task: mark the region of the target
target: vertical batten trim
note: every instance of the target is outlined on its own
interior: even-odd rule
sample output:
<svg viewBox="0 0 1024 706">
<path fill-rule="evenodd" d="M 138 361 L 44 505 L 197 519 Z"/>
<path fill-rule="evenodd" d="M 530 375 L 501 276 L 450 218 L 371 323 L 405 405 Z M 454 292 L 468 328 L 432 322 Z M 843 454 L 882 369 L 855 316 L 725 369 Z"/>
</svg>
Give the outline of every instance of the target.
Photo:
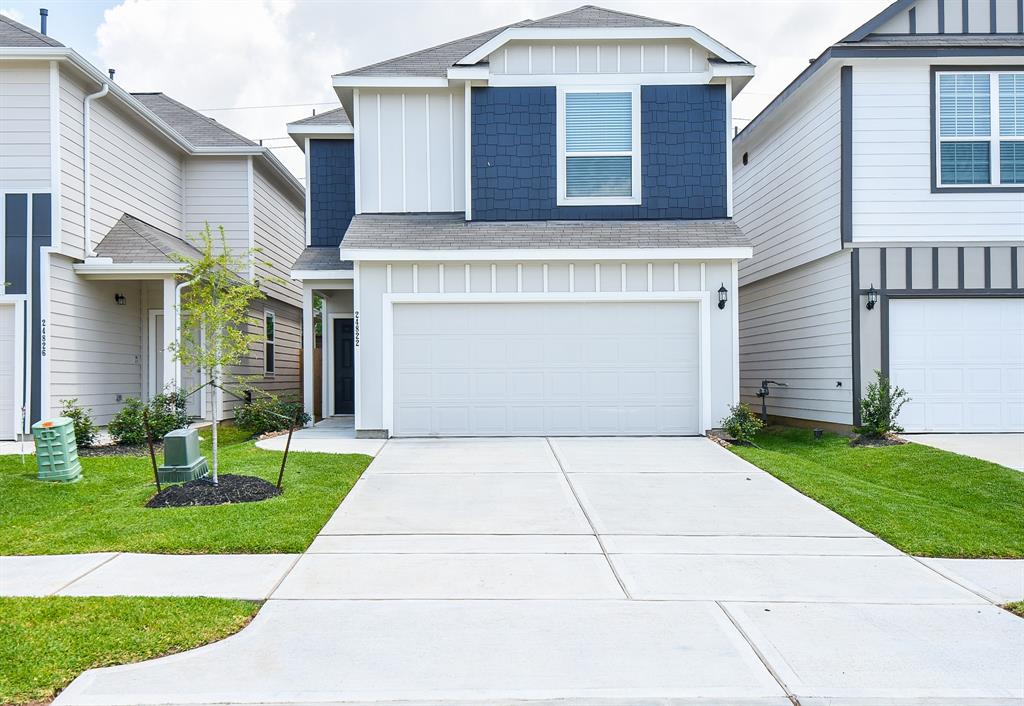
<svg viewBox="0 0 1024 706">
<path fill-rule="evenodd" d="M 931 251 L 932 288 L 933 289 L 939 289 L 939 247 L 933 247 Z"/>
<path fill-rule="evenodd" d="M 595 273 L 595 292 L 601 292 L 601 274 L 600 263 L 594 263 Z"/>
<path fill-rule="evenodd" d="M 574 294 L 575 290 L 575 272 L 574 263 L 569 263 L 569 292 Z"/>
<path fill-rule="evenodd" d="M 621 45 L 616 44 L 616 71 L 621 73 Z"/>
<path fill-rule="evenodd" d="M 576 68 L 576 74 L 580 73 L 580 46 L 577 44 L 575 48 Z"/>
<path fill-rule="evenodd" d="M 360 90 L 356 87 L 353 91 L 353 131 L 354 175 L 353 185 L 354 193 L 354 211 L 357 215 L 363 213 L 361 202 L 361 180 L 362 176 L 361 161 L 361 151 L 360 144 L 361 140 L 360 129 L 361 124 L 359 107 L 360 99 Z M 307 137 L 306 141 L 307 159 L 307 179 L 305 185 L 308 194 L 310 187 L 308 168 L 308 155 L 309 141 Z"/>
<path fill-rule="evenodd" d="M 597 43 L 596 48 L 596 65 L 597 73 L 601 73 L 601 45 Z"/>
<path fill-rule="evenodd" d="M 664 46 L 663 67 L 663 72 L 668 72 L 668 46 L 667 42 Z"/>
<path fill-rule="evenodd" d="M 653 263 L 647 262 L 647 291 L 652 293 L 653 289 Z"/>
<path fill-rule="evenodd" d="M 413 293 L 419 293 L 419 266 L 415 262 L 412 266 L 412 289 Z"/>
<path fill-rule="evenodd" d="M 911 7 L 908 13 L 909 31 L 911 35 L 917 34 L 916 13 L 916 8 Z"/>
<path fill-rule="evenodd" d="M 700 266 L 700 291 L 705 291 L 706 287 L 706 263 L 701 261 Z"/>
<path fill-rule="evenodd" d="M 990 33 L 997 33 L 997 0 L 989 0 L 989 11 Z"/>
<path fill-rule="evenodd" d="M 963 290 L 965 287 L 965 252 L 963 247 L 958 247 L 957 258 L 957 267 L 958 271 L 957 280 L 957 285 L 958 289 Z"/>
<path fill-rule="evenodd" d="M 1017 0 L 1017 32 L 1023 34 L 1024 34 L 1024 0 Z"/>
<path fill-rule="evenodd" d="M 1018 280 L 1018 248 L 1015 246 L 1011 248 L 1011 261 L 1010 265 L 1011 271 L 1011 289 L 1017 289 L 1019 285 Z"/>
<path fill-rule="evenodd" d="M 496 264 L 492 263 L 490 266 L 490 280 L 491 292 L 494 293 L 497 291 L 496 286 Z"/>
<path fill-rule="evenodd" d="M 464 109 L 465 113 L 464 124 L 464 175 L 465 201 L 464 208 L 465 220 L 472 221 L 472 172 L 471 168 L 472 134 L 471 86 L 469 81 L 464 81 Z"/>
<path fill-rule="evenodd" d="M 692 46 L 688 48 L 688 71 L 691 72 L 693 71 L 693 48 Z"/>
<path fill-rule="evenodd" d="M 938 10 L 938 34 L 945 34 L 945 8 L 946 0 L 937 0 Z"/>
<path fill-rule="evenodd" d="M 733 167 L 733 145 L 732 135 L 733 129 L 732 124 L 733 104 L 732 78 L 725 78 L 725 107 L 726 111 L 725 128 L 725 140 L 726 150 L 725 161 L 726 173 L 727 217 L 732 218 L 734 210 Z"/>
<path fill-rule="evenodd" d="M 675 262 L 673 265 L 673 291 L 679 291 L 679 263 Z"/>
<path fill-rule="evenodd" d="M 860 414 L 860 394 L 861 386 L 860 363 L 860 294 L 859 249 L 854 249 L 851 256 L 851 326 L 852 398 L 852 412 L 854 425 L 859 425 L 861 421 Z"/>
<path fill-rule="evenodd" d="M 445 293 L 445 270 L 444 263 L 438 263 L 438 293 Z"/>
<path fill-rule="evenodd" d="M 517 289 L 516 291 L 520 293 L 523 291 L 523 279 L 522 272 L 523 266 L 521 263 L 517 263 L 516 267 L 517 273 L 517 281 L 516 285 Z"/>
<path fill-rule="evenodd" d="M 991 288 L 991 270 L 992 266 L 991 257 L 991 248 L 987 246 L 984 249 L 984 287 L 986 290 Z"/>
<path fill-rule="evenodd" d="M 627 272 L 626 263 L 624 262 L 620 264 L 620 291 L 624 292 L 627 291 Z"/>
<path fill-rule="evenodd" d="M 549 290 L 548 267 L 548 263 L 543 263 L 542 268 L 543 292 L 547 293 Z"/>
<path fill-rule="evenodd" d="M 407 158 L 406 151 L 407 147 L 406 130 L 406 95 L 403 91 L 401 95 L 401 126 L 402 176 L 402 212 L 407 211 Z"/>
<path fill-rule="evenodd" d="M 962 27 L 961 34 L 969 34 L 969 0 L 962 0 L 961 4 L 962 20 Z"/>
<path fill-rule="evenodd" d="M 425 100 L 425 110 L 426 158 L 425 171 L 427 204 L 427 212 L 432 211 L 431 176 L 430 168 L 431 164 L 431 149 L 430 145 L 431 141 L 430 122 L 430 95 L 428 91 L 424 96 Z"/>
<path fill-rule="evenodd" d="M 393 289 L 392 272 L 392 264 L 388 263 L 386 266 L 386 293 L 392 293 Z"/>
<path fill-rule="evenodd" d="M 527 74 L 533 74 L 533 46 L 531 43 L 528 47 L 528 69 Z"/>
<path fill-rule="evenodd" d="M 642 74 L 645 70 L 645 47 L 642 43 L 640 46 L 640 71 Z"/>
<path fill-rule="evenodd" d="M 909 290 L 914 288 L 912 283 L 913 279 L 913 248 L 908 246 L 905 250 L 905 288 Z"/>
<path fill-rule="evenodd" d="M 454 173 L 455 153 L 454 143 L 456 138 L 454 118 L 454 95 L 450 90 L 448 94 L 449 120 L 449 161 L 450 197 L 449 201 L 450 211 L 455 212 L 455 177 Z"/>
<path fill-rule="evenodd" d="M 464 291 L 469 294 L 471 290 L 471 267 L 469 263 L 464 264 Z"/>
<path fill-rule="evenodd" d="M 853 227 L 852 208 L 853 188 L 852 184 L 853 172 L 853 162 L 852 158 L 853 144 L 853 118 L 852 114 L 853 104 L 853 67 L 844 65 L 841 69 L 841 95 L 840 99 L 841 121 L 841 168 L 840 180 L 841 184 L 840 223 L 841 242 L 845 243 L 853 241 Z"/>
<path fill-rule="evenodd" d="M 381 134 L 382 130 L 381 107 L 381 95 L 379 91 L 376 95 L 376 112 L 377 170 L 378 192 L 378 213 L 383 212 L 382 204 L 383 192 L 383 179 L 382 175 L 383 167 Z"/>
</svg>

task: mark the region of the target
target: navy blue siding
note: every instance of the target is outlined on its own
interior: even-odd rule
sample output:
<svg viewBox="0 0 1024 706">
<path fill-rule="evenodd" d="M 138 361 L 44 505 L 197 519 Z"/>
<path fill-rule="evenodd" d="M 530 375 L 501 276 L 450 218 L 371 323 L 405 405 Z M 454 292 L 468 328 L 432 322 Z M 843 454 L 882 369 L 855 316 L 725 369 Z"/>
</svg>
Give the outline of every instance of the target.
<svg viewBox="0 0 1024 706">
<path fill-rule="evenodd" d="M 353 140 L 310 140 L 310 206 L 311 246 L 336 246 L 340 243 L 355 212 L 355 177 Z"/>
<path fill-rule="evenodd" d="M 474 88 L 472 92 L 472 218 L 479 220 L 607 219 L 697 219 L 720 218 L 727 216 L 726 153 L 727 128 L 724 86 L 643 86 L 641 90 L 641 148 L 642 204 L 619 206 L 557 206 L 557 113 L 555 87 Z"/>
<path fill-rule="evenodd" d="M 11 294 L 26 294 L 27 279 L 26 264 L 28 225 L 28 194 L 5 194 L 5 221 L 4 225 L 5 239 L 5 269 L 6 293 Z"/>
</svg>

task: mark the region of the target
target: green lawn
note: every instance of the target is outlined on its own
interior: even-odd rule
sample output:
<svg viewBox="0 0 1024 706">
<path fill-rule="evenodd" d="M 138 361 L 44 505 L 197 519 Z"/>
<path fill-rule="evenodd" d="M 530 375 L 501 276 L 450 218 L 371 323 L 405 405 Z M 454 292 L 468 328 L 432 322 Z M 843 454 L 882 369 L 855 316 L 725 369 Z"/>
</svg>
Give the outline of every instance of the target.
<svg viewBox="0 0 1024 706">
<path fill-rule="evenodd" d="M 816 442 L 808 429 L 770 428 L 755 439 L 759 448 L 734 446 L 732 451 L 907 553 L 932 557 L 1024 557 L 1024 474 L 992 463 L 912 443 L 880 448 L 849 447 L 847 437 L 831 434 Z"/>
<path fill-rule="evenodd" d="M 105 551 L 124 551 L 158 553 L 245 553 L 302 552 L 309 544 L 369 463 L 370 456 L 290 453 L 281 496 L 260 502 L 206 507 L 148 509 L 144 504 L 155 492 L 149 456 L 82 458 L 83 480 L 69 485 L 36 482 L 34 458 L 28 456 L 24 467 L 19 456 L 0 456 L 0 554 L 54 554 Z M 240 443 L 244 435 L 229 424 L 220 428 L 220 473 L 256 475 L 275 483 L 282 454 L 256 449 L 252 442 Z M 209 442 L 204 440 L 202 452 L 209 454 Z"/>
<path fill-rule="evenodd" d="M 17 704 L 51 699 L 80 673 L 90 668 L 129 663 L 189 649 L 224 638 L 243 628 L 260 607 L 257 602 L 202 598 L 73 597 L 46 597 L 42 598 L 0 598 L 0 704 Z"/>
</svg>

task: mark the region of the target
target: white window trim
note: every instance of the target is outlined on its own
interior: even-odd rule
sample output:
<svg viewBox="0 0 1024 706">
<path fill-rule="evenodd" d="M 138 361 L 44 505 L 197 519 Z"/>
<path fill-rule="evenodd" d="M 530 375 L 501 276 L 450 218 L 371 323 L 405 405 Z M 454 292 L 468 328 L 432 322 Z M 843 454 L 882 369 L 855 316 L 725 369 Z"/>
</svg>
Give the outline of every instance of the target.
<svg viewBox="0 0 1024 706">
<path fill-rule="evenodd" d="M 1024 184 L 1002 183 L 1000 171 L 1000 141 L 1024 142 L 1024 136 L 1000 136 L 999 131 L 1000 108 L 999 103 L 999 75 L 1023 75 L 1024 71 L 1004 70 L 967 70 L 936 71 L 934 77 L 934 91 L 935 101 L 934 120 L 935 158 L 933 166 L 936 186 L 943 189 L 1024 189 Z M 939 84 L 941 75 L 984 74 L 989 75 L 990 108 L 990 136 L 941 136 L 941 96 Z M 989 142 L 990 173 L 988 182 L 976 184 L 949 183 L 942 181 L 941 156 L 942 143 L 965 142 Z"/>
<path fill-rule="evenodd" d="M 642 201 L 641 156 L 640 85 L 607 86 L 559 86 L 557 90 L 557 172 L 558 180 L 557 205 L 562 206 L 614 205 L 640 205 Z M 615 196 L 607 197 L 567 197 L 566 192 L 566 159 L 565 99 L 566 93 L 587 93 L 612 92 L 617 93 L 628 92 L 632 94 L 632 148 L 630 152 L 591 152 L 573 153 L 573 156 L 630 156 L 632 160 L 632 195 L 628 197 Z"/>
<path fill-rule="evenodd" d="M 276 314 L 273 310 L 265 309 L 263 315 L 264 332 L 263 349 L 263 369 L 264 377 L 274 377 L 276 373 L 276 353 L 277 349 L 276 342 L 276 332 L 277 328 L 276 321 Z M 273 361 L 274 363 L 273 370 L 268 370 L 268 364 L 267 348 L 268 344 L 273 346 Z M 267 325 L 267 319 L 273 319 L 273 337 L 268 336 L 269 327 Z"/>
</svg>

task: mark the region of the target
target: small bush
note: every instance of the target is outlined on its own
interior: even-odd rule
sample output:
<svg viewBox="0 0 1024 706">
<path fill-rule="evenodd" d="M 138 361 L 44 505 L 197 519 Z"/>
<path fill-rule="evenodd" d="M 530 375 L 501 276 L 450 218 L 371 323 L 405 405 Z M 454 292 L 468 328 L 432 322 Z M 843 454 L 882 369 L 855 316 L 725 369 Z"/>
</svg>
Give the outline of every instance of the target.
<svg viewBox="0 0 1024 706">
<path fill-rule="evenodd" d="M 170 431 L 186 427 L 188 423 L 188 417 L 185 411 L 185 397 L 179 392 L 173 391 L 155 395 L 148 405 L 136 398 L 127 398 L 122 409 L 111 421 L 108 426 L 108 431 L 117 443 L 125 445 L 140 445 L 146 443 L 146 433 L 143 415 L 148 406 L 151 432 L 154 441 L 158 441 Z"/>
<path fill-rule="evenodd" d="M 76 444 L 79 448 L 92 446 L 96 440 L 98 429 L 93 421 L 89 410 L 79 405 L 77 398 L 63 400 L 60 415 L 69 418 L 73 421 Z"/>
<path fill-rule="evenodd" d="M 895 422 L 904 404 L 910 400 L 906 391 L 898 386 L 893 386 L 889 379 L 876 369 L 876 380 L 868 385 L 867 393 L 861 401 L 861 425 L 855 428 L 856 432 L 865 438 L 882 439 L 902 432 L 903 428 Z"/>
<path fill-rule="evenodd" d="M 730 415 L 723 419 L 721 423 L 726 432 L 736 440 L 750 444 L 756 435 L 763 427 L 764 423 L 748 405 L 743 403 L 730 407 Z"/>
<path fill-rule="evenodd" d="M 235 425 L 255 436 L 269 432 L 287 430 L 298 414 L 298 422 L 300 426 L 310 422 L 310 416 L 302 411 L 301 403 L 293 401 L 283 401 L 273 397 L 257 397 L 236 410 Z"/>
</svg>

